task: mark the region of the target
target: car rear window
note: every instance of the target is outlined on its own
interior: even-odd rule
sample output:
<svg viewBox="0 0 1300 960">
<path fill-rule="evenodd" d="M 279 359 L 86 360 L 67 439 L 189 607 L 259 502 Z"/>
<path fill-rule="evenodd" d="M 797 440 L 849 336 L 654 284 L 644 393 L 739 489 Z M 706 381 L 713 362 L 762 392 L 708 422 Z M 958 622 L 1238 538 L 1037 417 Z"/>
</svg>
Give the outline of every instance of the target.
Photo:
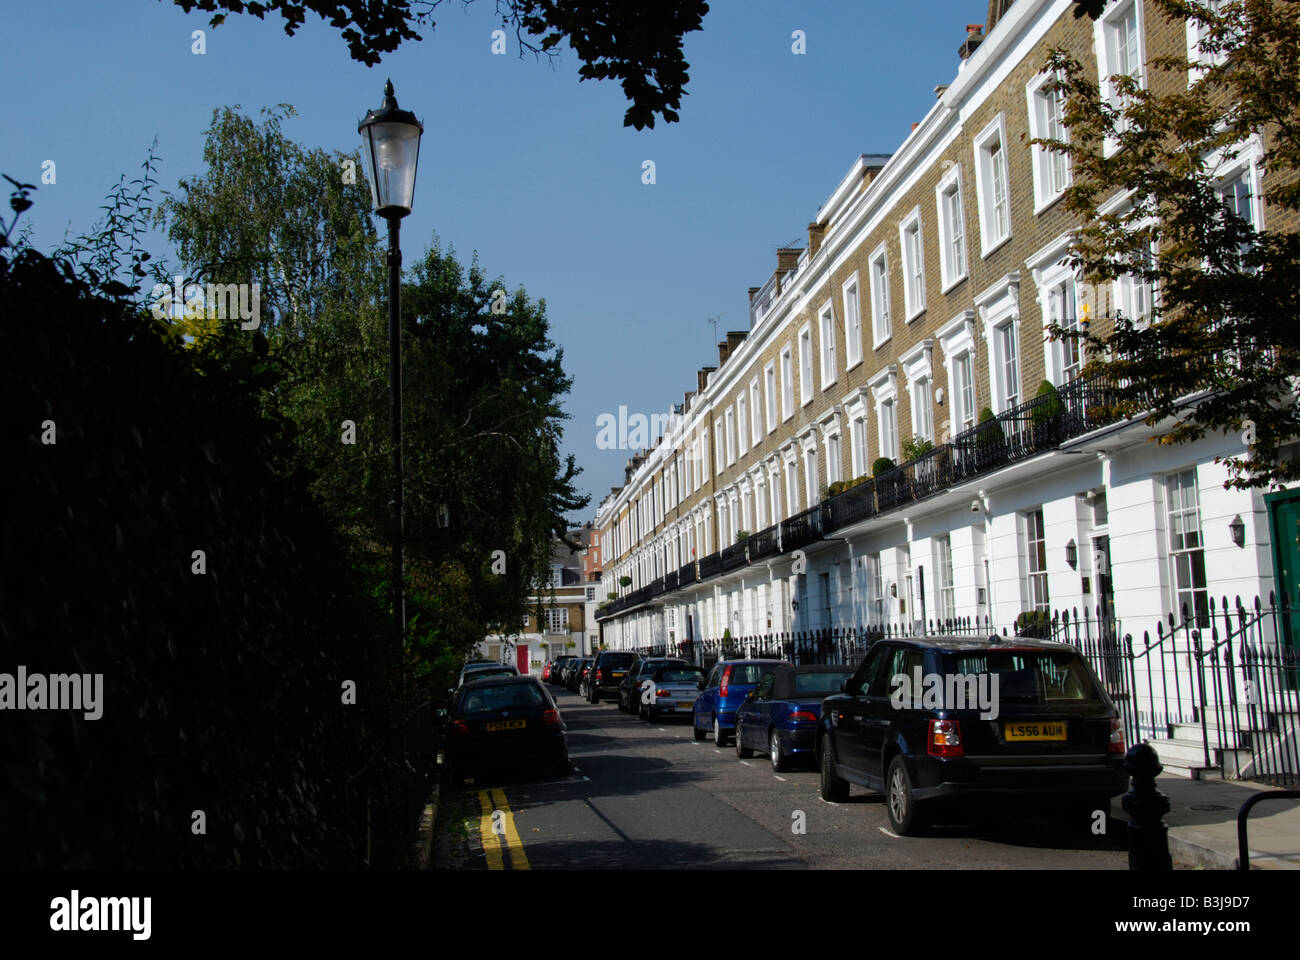
<svg viewBox="0 0 1300 960">
<path fill-rule="evenodd" d="M 462 706 L 462 713 L 467 714 L 496 711 L 514 707 L 539 706 L 546 704 L 546 698 L 539 686 L 533 683 L 515 683 L 479 687 L 467 691 Z"/>
<path fill-rule="evenodd" d="M 616 653 L 602 655 L 601 660 L 602 666 L 609 666 L 618 668 L 630 666 L 636 659 L 636 654 L 620 654 Z"/>
<path fill-rule="evenodd" d="M 483 679 L 494 676 L 513 676 L 517 675 L 517 671 L 512 668 L 500 667 L 489 669 L 472 671 L 465 675 L 467 680 L 474 680 Z"/>
<path fill-rule="evenodd" d="M 1084 702 L 1101 700 L 1090 670 L 1077 653 L 1070 651 L 1030 650 L 989 650 L 984 652 L 954 654 L 950 656 L 956 673 L 965 674 L 991 673 L 997 676 L 999 700 L 1004 703 L 1039 704 L 1054 702 Z"/>
<path fill-rule="evenodd" d="M 697 683 L 705 676 L 700 668 L 680 667 L 661 667 L 655 674 L 656 681 L 663 683 Z"/>
<path fill-rule="evenodd" d="M 853 670 L 847 670 L 841 673 L 837 672 L 823 672 L 803 674 L 795 674 L 794 679 L 795 692 L 797 696 L 827 695 L 840 692 L 842 682 L 853 676 Z"/>
<path fill-rule="evenodd" d="M 729 679 L 729 684 L 756 684 L 765 676 L 774 672 L 780 664 L 741 664 L 732 667 Z"/>
</svg>

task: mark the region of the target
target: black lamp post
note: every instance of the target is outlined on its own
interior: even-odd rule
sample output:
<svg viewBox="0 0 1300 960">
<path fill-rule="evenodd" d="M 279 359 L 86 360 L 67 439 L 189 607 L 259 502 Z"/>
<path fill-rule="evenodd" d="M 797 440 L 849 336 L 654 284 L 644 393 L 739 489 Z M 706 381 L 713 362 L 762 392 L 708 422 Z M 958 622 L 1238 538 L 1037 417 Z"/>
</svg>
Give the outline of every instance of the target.
<svg viewBox="0 0 1300 960">
<path fill-rule="evenodd" d="M 401 646 L 404 651 L 405 625 L 403 544 L 403 487 L 400 329 L 399 324 L 401 258 L 400 243 L 400 220 L 411 212 L 422 126 L 413 113 L 399 109 L 390 79 L 386 84 L 384 101 L 379 109 L 369 111 L 359 125 L 368 169 L 374 211 L 388 222 L 389 249 L 387 260 L 389 270 L 390 416 L 394 486 L 391 505 L 393 594 L 394 609 L 398 622 Z"/>
</svg>

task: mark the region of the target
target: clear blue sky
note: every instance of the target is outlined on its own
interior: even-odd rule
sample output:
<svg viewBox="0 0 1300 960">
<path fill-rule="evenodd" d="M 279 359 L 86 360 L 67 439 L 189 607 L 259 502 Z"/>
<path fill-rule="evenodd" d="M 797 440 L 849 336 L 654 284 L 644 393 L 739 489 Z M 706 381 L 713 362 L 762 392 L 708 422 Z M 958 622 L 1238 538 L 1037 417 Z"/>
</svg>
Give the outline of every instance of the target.
<svg viewBox="0 0 1300 960">
<path fill-rule="evenodd" d="M 284 126 L 287 135 L 307 145 L 351 152 L 358 143 L 356 124 L 367 108 L 380 105 L 384 80 L 392 77 L 400 104 L 425 120 L 414 211 L 402 226 L 406 262 L 412 263 L 435 233 L 466 261 L 475 250 L 486 272 L 546 300 L 552 331 L 574 380 L 564 445 L 585 470 L 578 484 L 593 496 L 589 516 L 612 485 L 621 485 L 627 450 L 598 451 L 596 421 L 602 412 L 662 412 L 694 385 L 696 368 L 717 362 L 709 316 L 722 314 L 719 330 L 748 328 L 746 288 L 762 284 L 775 267 L 775 249 L 791 240 L 806 242 L 806 225 L 860 152 L 892 153 L 934 103 L 933 87 L 954 77 L 966 23 L 984 20 L 986 0 L 811 0 L 713 0 L 702 30 L 686 37 L 691 76 L 679 122 L 640 132 L 621 126 L 626 103 L 617 82 L 577 81 L 578 58 L 567 47 L 554 69 L 511 46 L 506 57 L 491 54 L 492 0 L 445 0 L 434 28 L 372 68 L 351 61 L 343 39 L 313 14 L 292 39 L 283 33 L 280 17 L 233 16 L 214 30 L 202 14 L 186 15 L 168 0 L 46 0 L 7 6 L 0 41 L 9 94 L 0 103 L 0 172 L 39 185 L 42 161 L 57 162 L 57 184 L 40 187 L 28 215 L 38 249 L 92 226 L 105 195 L 123 172 L 133 177 L 156 135 L 162 188 L 202 171 L 202 134 L 216 107 L 239 104 L 251 116 L 262 107 L 289 102 L 300 114 Z M 206 55 L 191 54 L 191 30 L 206 29 Z M 792 31 L 805 31 L 807 54 L 792 54 Z M 656 184 L 641 183 L 643 160 L 656 162 Z M 160 239 L 154 255 L 171 255 Z"/>
</svg>

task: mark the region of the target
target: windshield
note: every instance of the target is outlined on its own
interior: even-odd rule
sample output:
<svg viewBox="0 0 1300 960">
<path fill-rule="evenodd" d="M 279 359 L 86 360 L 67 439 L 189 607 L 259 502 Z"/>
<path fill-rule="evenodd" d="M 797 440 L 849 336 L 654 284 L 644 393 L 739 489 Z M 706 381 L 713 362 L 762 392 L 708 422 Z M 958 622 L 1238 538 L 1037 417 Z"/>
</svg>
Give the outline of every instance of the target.
<svg viewBox="0 0 1300 960">
<path fill-rule="evenodd" d="M 803 674 L 795 674 L 794 679 L 795 696 L 827 695 L 840 692 L 842 682 L 853 675 L 853 670 L 843 672 L 823 672 Z"/>
<path fill-rule="evenodd" d="M 472 688 L 466 692 L 462 707 L 462 713 L 467 714 L 485 712 L 493 712 L 514 707 L 541 706 L 546 704 L 545 695 L 535 683 L 513 683 Z"/>
<path fill-rule="evenodd" d="M 662 667 L 657 672 L 655 676 L 656 681 L 662 683 L 675 683 L 698 684 L 704 675 L 702 670 L 698 668 L 682 667 Z"/>
<path fill-rule="evenodd" d="M 1101 698 L 1087 666 L 1074 651 L 1028 650 L 989 650 L 985 652 L 953 654 L 957 674 L 990 674 L 996 677 L 998 694 L 1001 702 L 1038 705 L 1043 703 L 1097 701 Z"/>
</svg>

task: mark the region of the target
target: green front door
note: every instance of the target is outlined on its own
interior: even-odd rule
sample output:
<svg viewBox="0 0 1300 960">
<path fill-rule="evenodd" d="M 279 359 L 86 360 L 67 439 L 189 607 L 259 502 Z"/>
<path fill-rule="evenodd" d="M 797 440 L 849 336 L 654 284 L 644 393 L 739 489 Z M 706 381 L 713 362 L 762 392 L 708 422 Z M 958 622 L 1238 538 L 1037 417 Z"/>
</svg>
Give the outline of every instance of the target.
<svg viewBox="0 0 1300 960">
<path fill-rule="evenodd" d="M 1286 490 L 1266 495 L 1264 499 L 1269 512 L 1270 528 L 1274 547 L 1273 556 L 1278 603 L 1282 604 L 1284 596 L 1289 612 L 1283 617 L 1285 642 L 1293 650 L 1300 650 L 1300 612 L 1297 601 L 1297 591 L 1300 586 L 1300 490 Z"/>
</svg>

